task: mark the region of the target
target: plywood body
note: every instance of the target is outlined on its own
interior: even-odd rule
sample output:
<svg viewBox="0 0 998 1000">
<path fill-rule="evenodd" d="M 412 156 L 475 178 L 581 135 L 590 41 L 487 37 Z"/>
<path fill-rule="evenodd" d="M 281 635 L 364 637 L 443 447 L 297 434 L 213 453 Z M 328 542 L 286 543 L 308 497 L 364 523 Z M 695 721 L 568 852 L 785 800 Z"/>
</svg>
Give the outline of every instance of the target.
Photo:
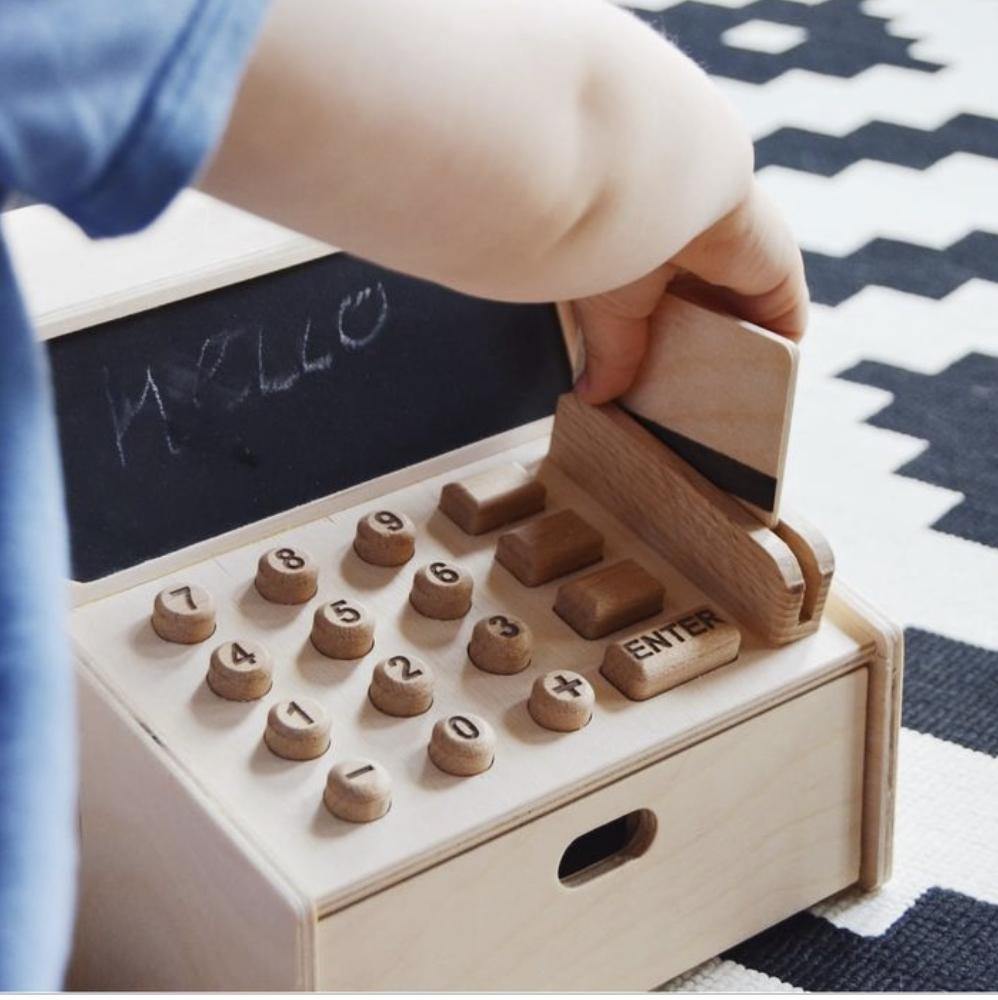
<svg viewBox="0 0 998 1000">
<path fill-rule="evenodd" d="M 319 988 L 397 990 L 637 990 L 651 987 L 853 882 L 859 874 L 867 671 L 862 668 L 523 826 L 504 836 L 318 923 Z M 658 829 L 644 854 L 577 886 L 565 887 L 557 877 L 561 853 L 579 834 L 641 808 L 653 812 Z"/>
</svg>

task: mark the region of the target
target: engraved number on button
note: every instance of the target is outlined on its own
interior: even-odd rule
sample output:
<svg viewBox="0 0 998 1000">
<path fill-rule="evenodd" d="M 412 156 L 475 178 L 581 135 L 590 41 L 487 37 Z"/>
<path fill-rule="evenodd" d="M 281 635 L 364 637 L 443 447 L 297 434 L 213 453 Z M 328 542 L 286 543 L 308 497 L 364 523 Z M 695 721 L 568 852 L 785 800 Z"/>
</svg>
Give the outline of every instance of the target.
<svg viewBox="0 0 998 1000">
<path fill-rule="evenodd" d="M 252 665 L 256 665 L 256 655 L 246 650 L 237 642 L 233 642 L 231 645 L 233 663 L 236 664 L 247 662 Z"/>
<path fill-rule="evenodd" d="M 555 679 L 558 683 L 553 689 L 553 693 L 560 694 L 567 692 L 574 697 L 581 697 L 580 693 L 577 689 L 582 685 L 583 681 L 578 678 L 570 680 L 560 674 L 556 674 Z"/>
<path fill-rule="evenodd" d="M 450 727 L 456 735 L 469 740 L 478 738 L 480 734 L 478 727 L 470 720 L 466 717 L 457 715 L 451 717 L 448 721 Z"/>
<path fill-rule="evenodd" d="M 299 715 L 310 725 L 314 724 L 315 720 L 295 701 L 291 701 L 288 705 L 288 715 L 291 717 Z"/>
<path fill-rule="evenodd" d="M 300 556 L 291 548 L 280 548 L 275 553 L 275 558 L 281 562 L 287 570 L 297 570 L 302 569 L 305 565 L 305 560 Z"/>
<path fill-rule="evenodd" d="M 432 575 L 441 582 L 447 584 L 452 584 L 457 582 L 459 578 L 459 573 L 453 568 L 442 562 L 438 561 L 430 564 L 429 570 Z"/>
<path fill-rule="evenodd" d="M 378 512 L 374 516 L 374 521 L 385 527 L 390 531 L 399 531 L 405 526 L 400 517 L 391 511 L 383 510 Z"/>
<path fill-rule="evenodd" d="M 360 620 L 361 616 L 360 612 L 356 609 L 352 607 L 343 599 L 340 599 L 330 604 L 333 611 L 340 620 L 346 624 L 353 624 Z"/>
<path fill-rule="evenodd" d="M 489 625 L 498 627 L 500 636 L 507 638 L 511 638 L 520 634 L 521 628 L 503 615 L 494 615 L 489 620 Z"/>
<path fill-rule="evenodd" d="M 197 605 L 192 594 L 191 587 L 187 585 L 185 585 L 169 592 L 171 596 L 175 596 L 184 595 L 188 607 L 192 610 L 197 610 Z"/>
<path fill-rule="evenodd" d="M 366 764 L 346 774 L 346 779 L 352 780 L 362 775 L 373 771 L 374 767 L 370 764 Z"/>
<path fill-rule="evenodd" d="M 423 671 L 419 668 L 414 668 L 409 658 L 404 656 L 399 655 L 391 657 L 388 661 L 388 666 L 393 667 L 397 667 L 401 669 L 401 675 L 403 679 L 411 679 L 422 675 Z"/>
</svg>

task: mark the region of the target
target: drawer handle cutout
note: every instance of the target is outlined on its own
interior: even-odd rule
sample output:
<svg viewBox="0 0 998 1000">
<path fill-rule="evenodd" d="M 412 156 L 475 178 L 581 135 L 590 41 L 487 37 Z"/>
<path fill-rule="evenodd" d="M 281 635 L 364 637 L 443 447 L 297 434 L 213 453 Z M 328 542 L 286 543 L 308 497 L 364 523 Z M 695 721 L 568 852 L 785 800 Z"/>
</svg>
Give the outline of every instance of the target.
<svg viewBox="0 0 998 1000">
<path fill-rule="evenodd" d="M 595 828 L 574 839 L 562 854 L 558 869 L 558 877 L 562 884 L 569 887 L 576 887 L 604 874 L 644 854 L 653 842 L 657 829 L 657 819 L 649 809 L 638 809 Z"/>
</svg>

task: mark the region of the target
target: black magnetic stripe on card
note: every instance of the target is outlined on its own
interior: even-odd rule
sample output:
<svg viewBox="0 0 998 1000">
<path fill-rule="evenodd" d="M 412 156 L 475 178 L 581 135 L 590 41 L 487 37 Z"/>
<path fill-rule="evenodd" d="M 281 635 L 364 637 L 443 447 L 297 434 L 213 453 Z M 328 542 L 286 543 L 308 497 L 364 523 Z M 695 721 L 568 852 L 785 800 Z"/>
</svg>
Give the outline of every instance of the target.
<svg viewBox="0 0 998 1000">
<path fill-rule="evenodd" d="M 666 445 L 719 488 L 768 512 L 774 511 L 777 483 L 775 478 L 720 452 L 644 417 L 625 407 L 620 407 L 659 440 Z"/>
</svg>

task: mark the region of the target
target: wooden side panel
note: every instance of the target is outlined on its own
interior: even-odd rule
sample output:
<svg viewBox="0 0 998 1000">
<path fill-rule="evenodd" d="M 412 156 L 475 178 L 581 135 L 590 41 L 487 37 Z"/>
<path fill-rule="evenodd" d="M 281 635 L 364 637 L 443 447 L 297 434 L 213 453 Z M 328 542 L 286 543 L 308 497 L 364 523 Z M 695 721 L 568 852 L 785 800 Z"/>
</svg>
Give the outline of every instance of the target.
<svg viewBox="0 0 998 1000">
<path fill-rule="evenodd" d="M 82 716 L 81 877 L 77 933 L 69 983 L 70 989 L 245 990 L 286 990 L 313 987 L 312 940 L 314 917 L 313 908 L 295 897 L 259 860 L 254 851 L 169 763 L 169 759 L 151 735 L 122 713 L 84 668 L 79 670 L 79 696 Z"/>
<path fill-rule="evenodd" d="M 403 883 L 321 920 L 317 931 L 319 989 L 441 990 L 621 990 L 649 988 L 838 890 L 856 882 L 860 869 L 867 671 L 861 668 L 525 825 Z M 570 888 L 557 877 L 560 855 L 575 837 L 641 808 L 653 811 L 658 829 L 644 854 Z"/>
<path fill-rule="evenodd" d="M 772 644 L 783 644 L 817 628 L 817 621 L 801 623 L 806 580 L 790 546 L 757 520 L 742 505 L 710 483 L 616 406 L 589 407 L 569 393 L 559 402 L 549 455 L 551 460 L 708 593 L 725 603 L 743 624 Z"/>
</svg>

